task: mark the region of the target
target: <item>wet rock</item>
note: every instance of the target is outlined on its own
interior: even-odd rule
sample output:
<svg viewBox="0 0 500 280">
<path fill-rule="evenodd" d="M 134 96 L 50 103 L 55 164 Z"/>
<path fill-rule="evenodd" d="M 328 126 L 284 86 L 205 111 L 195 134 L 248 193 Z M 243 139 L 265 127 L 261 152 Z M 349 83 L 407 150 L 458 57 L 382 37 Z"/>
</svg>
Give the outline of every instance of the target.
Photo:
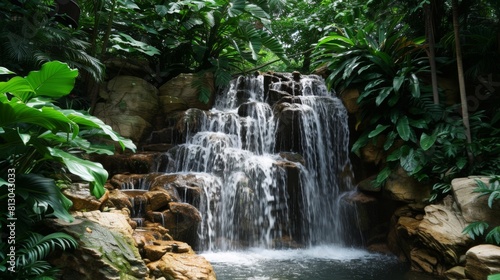
<svg viewBox="0 0 500 280">
<path fill-rule="evenodd" d="M 170 233 L 175 240 L 179 240 L 191 244 L 196 244 L 198 238 L 197 235 L 197 229 L 201 221 L 201 216 L 198 210 L 193 206 L 187 203 L 182 203 L 172 202 L 168 205 L 170 209 L 163 212 L 165 217 L 165 227 L 169 229 Z"/>
<path fill-rule="evenodd" d="M 99 200 L 90 193 L 89 184 L 87 183 L 73 183 L 68 188 L 63 190 L 63 194 L 72 201 L 73 205 L 72 204 L 71 210 L 76 211 L 92 211 L 100 209 L 101 205 L 103 201 Z"/>
<path fill-rule="evenodd" d="M 155 245 L 145 245 L 144 248 L 144 253 L 146 258 L 151 261 L 156 261 L 162 258 L 162 256 L 166 253 L 168 248 L 167 246 Z"/>
<path fill-rule="evenodd" d="M 72 224 L 57 220 L 51 220 L 48 222 L 50 227 L 58 231 L 62 231 L 74 237 L 79 244 L 78 248 L 72 251 L 65 251 L 61 255 L 51 258 L 50 262 L 54 265 L 61 267 L 61 279 L 145 279 L 148 274 L 148 270 L 139 253 L 132 236 L 132 229 L 129 225 L 125 216 L 119 213 L 107 213 L 96 211 L 90 212 L 78 212 L 74 213 L 75 220 Z"/>
<path fill-rule="evenodd" d="M 353 114 L 357 113 L 359 109 L 359 104 L 358 106 L 357 100 L 359 96 L 359 90 L 355 88 L 349 88 L 344 90 L 340 93 L 340 97 L 342 101 L 348 112 L 348 113 Z"/>
<path fill-rule="evenodd" d="M 215 280 L 216 278 L 213 268 L 209 262 L 204 258 L 194 253 L 190 246 L 182 242 L 172 241 L 168 242 L 159 242 L 159 244 L 170 247 L 172 249 L 166 249 L 169 251 L 164 254 L 160 260 L 152 262 L 147 265 L 150 270 L 152 275 L 156 277 L 165 277 L 166 279 L 187 280 Z"/>
<path fill-rule="evenodd" d="M 476 180 L 480 180 L 489 186 L 489 177 L 470 177 L 468 178 L 457 178 L 452 181 L 452 186 L 454 197 L 466 222 L 470 223 L 480 221 L 486 221 L 491 227 L 500 226 L 500 203 L 494 203 L 492 208 L 488 207 L 488 195 L 481 196 L 481 194 L 473 191 L 478 187 L 476 181 Z"/>
<path fill-rule="evenodd" d="M 101 155 L 93 155 L 91 160 L 101 163 L 111 177 L 117 174 L 130 172 L 138 174 L 145 174 L 149 173 L 156 172 L 158 168 L 158 163 L 161 159 L 162 155 L 155 153 L 134 153 L 132 154 Z"/>
<path fill-rule="evenodd" d="M 465 273 L 467 277 L 473 280 L 482 280 L 487 279 L 488 275 L 500 273 L 500 247 L 493 245 L 487 244 L 475 246 L 469 249 L 466 254 L 466 260 Z"/>
<path fill-rule="evenodd" d="M 149 209 L 153 211 L 164 210 L 169 207 L 168 206 L 169 202 L 173 201 L 172 200 L 170 193 L 163 189 L 158 189 L 160 190 L 150 191 L 144 194 L 144 195 L 148 201 L 149 205 Z"/>
</svg>

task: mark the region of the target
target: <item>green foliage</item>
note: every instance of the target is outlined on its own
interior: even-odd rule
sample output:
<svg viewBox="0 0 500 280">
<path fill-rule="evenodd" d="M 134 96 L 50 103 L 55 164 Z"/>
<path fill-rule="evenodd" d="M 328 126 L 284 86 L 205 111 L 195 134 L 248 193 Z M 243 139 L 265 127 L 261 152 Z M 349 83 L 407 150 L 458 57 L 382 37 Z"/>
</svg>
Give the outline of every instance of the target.
<svg viewBox="0 0 500 280">
<path fill-rule="evenodd" d="M 39 71 L 32 71 L 25 78 L 17 76 L 6 82 L 0 82 L 0 125 L 2 129 L 0 135 L 0 155 L 7 160 L 4 163 L 22 173 L 37 172 L 43 169 L 45 161 L 54 161 L 59 162 L 66 166 L 70 172 L 92 183 L 92 193 L 99 198 L 104 192 L 104 183 L 107 178 L 107 173 L 99 164 L 73 156 L 79 152 L 113 154 L 113 147 L 102 147 L 92 145 L 88 138 L 96 135 L 105 136 L 118 142 L 124 148 L 136 149 L 131 141 L 120 136 L 100 120 L 83 112 L 68 109 L 62 110 L 54 104 L 55 99 L 69 94 L 72 89 L 78 72 L 70 68 L 65 64 L 55 61 L 45 63 Z"/>
<path fill-rule="evenodd" d="M 63 61 L 72 66 L 84 71 L 96 80 L 101 80 L 104 74 L 103 66 L 99 60 L 87 52 L 90 45 L 84 37 L 85 33 L 59 23 L 56 16 L 53 17 L 54 1 L 29 0 L 20 5 L 14 3 L 18 1 L 1 1 L 0 6 L 0 18 L 2 18 L 2 25 L 0 25 L 0 36 L 2 40 L 0 49 L 1 65 L 22 74 L 27 69 L 32 69 L 33 65 L 38 65 L 48 61 L 57 60 Z"/>
<path fill-rule="evenodd" d="M 12 266 L 7 263 L 6 252 L 10 250 L 12 243 L 0 242 L 0 253 L 2 260 L 0 267 L 0 275 L 2 279 L 54 279 L 56 271 L 44 260 L 49 254 L 57 249 L 65 250 L 76 247 L 76 241 L 68 235 L 61 233 L 54 233 L 47 235 L 31 232 L 43 218 L 55 217 L 70 222 L 74 220 L 68 210 L 73 203 L 63 195 L 60 188 L 51 177 L 68 171 L 91 183 L 91 193 L 98 198 L 104 194 L 104 185 L 108 175 L 100 164 L 85 159 L 79 154 L 88 153 L 96 153 L 113 154 L 115 147 L 93 144 L 92 137 L 106 138 L 118 142 L 122 148 L 135 149 L 134 143 L 120 136 L 100 120 L 85 112 L 68 109 L 62 109 L 55 105 L 56 99 L 66 96 L 72 91 L 78 72 L 67 65 L 58 61 L 44 63 L 39 71 L 32 71 L 25 77 L 15 76 L 5 82 L 0 82 L 0 175 L 9 177 L 0 178 L 0 200 L 2 205 L 12 204 L 10 196 L 15 195 L 15 211 L 7 207 L 0 210 L 0 227 L 4 230 L 14 214 L 16 219 L 15 243 L 16 253 L 16 262 L 15 273 L 7 269 Z M 6 68 L 2 73 L 11 74 Z"/>
<path fill-rule="evenodd" d="M 492 274 L 494 275 L 489 275 L 487 279 L 488 280 L 500 280 L 500 274 Z"/>
</svg>

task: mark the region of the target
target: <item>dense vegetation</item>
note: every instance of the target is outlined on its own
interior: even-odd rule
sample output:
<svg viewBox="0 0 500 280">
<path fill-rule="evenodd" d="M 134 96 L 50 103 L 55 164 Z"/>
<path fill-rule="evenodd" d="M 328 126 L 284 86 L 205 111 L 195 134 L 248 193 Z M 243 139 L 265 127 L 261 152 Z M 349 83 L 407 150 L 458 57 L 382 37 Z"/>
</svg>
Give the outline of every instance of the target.
<svg viewBox="0 0 500 280">
<path fill-rule="evenodd" d="M 416 179 L 435 186 L 430 201 L 438 200 L 448 193 L 452 178 L 481 174 L 493 176 L 490 186 L 479 184 L 477 191 L 489 196 L 489 208 L 500 196 L 499 173 L 500 165 L 500 114 L 495 106 L 499 104 L 500 74 L 500 2 L 496 0 L 410 0 L 357 1 L 315 0 L 222 0 L 170 1 L 144 0 L 80 1 L 79 6 L 71 6 L 74 1 L 34 0 L 12 0 L 0 2 L 0 164 L 2 205 L 8 205 L 10 170 L 15 170 L 17 216 L 19 221 L 16 242 L 20 251 L 17 265 L 25 269 L 18 274 L 9 274 L 6 236 L 0 244 L 0 275 L 22 279 L 54 275 L 54 271 L 43 260 L 53 249 L 75 247 L 74 240 L 64 234 L 44 235 L 32 232 L 42 218 L 52 216 L 71 220 L 68 210 L 70 203 L 59 190 L 70 181 L 64 174 L 73 173 L 92 183 L 94 196 L 101 197 L 107 174 L 98 164 L 83 159 L 82 153 L 112 153 L 112 147 L 101 145 L 91 139 L 106 137 L 119 142 L 123 148 L 134 149 L 133 143 L 117 135 L 106 125 L 89 114 L 97 96 L 97 85 L 108 78 L 106 62 L 114 58 L 144 61 L 149 70 L 144 78 L 157 86 L 181 72 L 205 73 L 213 72 L 216 86 L 225 86 L 233 75 L 259 70 L 312 72 L 316 68 L 326 69 L 326 83 L 340 95 L 349 88 L 359 91 L 358 105 L 363 113 L 356 116 L 359 137 L 352 150 L 358 154 L 365 145 L 377 145 L 385 154 L 379 165 L 375 185 L 382 185 L 392 171 L 400 167 Z M 492 229 L 482 221 L 465 229 L 475 238 L 483 238 L 487 242 L 500 244 L 500 227 Z M 8 208 L 0 209 L 1 231 L 8 230 Z M 211 93 L 200 84 L 200 101 L 208 102 Z"/>
</svg>

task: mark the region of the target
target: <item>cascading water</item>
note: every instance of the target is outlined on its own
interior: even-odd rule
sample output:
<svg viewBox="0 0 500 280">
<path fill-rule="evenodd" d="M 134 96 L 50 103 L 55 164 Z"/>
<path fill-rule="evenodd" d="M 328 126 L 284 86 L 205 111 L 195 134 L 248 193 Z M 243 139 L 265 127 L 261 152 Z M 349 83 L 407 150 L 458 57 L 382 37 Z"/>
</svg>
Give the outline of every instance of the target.
<svg viewBox="0 0 500 280">
<path fill-rule="evenodd" d="M 321 78 L 314 76 L 302 76 L 299 80 L 290 74 L 282 74 L 280 79 L 274 77 L 270 85 L 263 75 L 242 77 L 233 80 L 227 91 L 220 95 L 211 111 L 206 112 L 190 110 L 186 119 L 186 143 L 179 146 L 169 152 L 174 160 L 166 172 L 195 174 L 206 182 L 203 186 L 203 194 L 198 207 L 203 217 L 199 232 L 199 250 L 225 250 L 243 247 L 259 247 L 274 248 L 287 241 L 307 245 L 341 243 L 345 241 L 346 212 L 340 198 L 351 186 L 350 162 L 348 156 L 348 131 L 346 110 L 338 99 L 328 92 Z"/>
</svg>

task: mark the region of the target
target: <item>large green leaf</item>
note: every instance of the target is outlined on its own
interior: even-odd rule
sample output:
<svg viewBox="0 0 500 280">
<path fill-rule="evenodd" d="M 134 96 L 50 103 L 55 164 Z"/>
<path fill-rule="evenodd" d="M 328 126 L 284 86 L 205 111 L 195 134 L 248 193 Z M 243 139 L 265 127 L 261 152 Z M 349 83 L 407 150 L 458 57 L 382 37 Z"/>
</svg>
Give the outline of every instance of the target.
<svg viewBox="0 0 500 280">
<path fill-rule="evenodd" d="M 409 122 L 407 116 L 402 116 L 398 119 L 397 123 L 396 128 L 400 137 L 405 141 L 408 141 L 410 138 L 411 133 L 411 129 L 409 125 Z"/>
<path fill-rule="evenodd" d="M 29 92 L 33 92 L 33 89 L 30 83 L 24 78 L 17 76 L 6 82 L 0 82 L 0 94 L 6 93 L 10 93 L 14 95 L 14 96 L 21 97 L 22 93 Z"/>
<path fill-rule="evenodd" d="M 500 274 L 491 274 L 493 275 L 489 275 L 487 279 L 488 280 L 500 280 Z"/>
<path fill-rule="evenodd" d="M 73 218 L 68 211 L 72 204 L 72 202 L 63 195 L 53 179 L 46 178 L 37 174 L 18 174 L 16 177 L 16 194 L 26 200 L 28 204 L 37 207 L 37 205 L 44 205 L 46 204 L 51 207 L 55 216 L 69 222 L 73 221 Z"/>
<path fill-rule="evenodd" d="M 52 131 L 60 131 L 69 133 L 78 131 L 78 127 L 74 125 L 74 123 L 59 111 L 51 107 L 44 107 L 41 109 L 37 109 L 29 107 L 22 103 L 18 103 L 13 101 L 6 103 L 0 103 L 0 127 L 6 127 L 12 125 L 18 126 L 22 123 L 26 123 L 43 127 Z"/>
<path fill-rule="evenodd" d="M 73 174 L 78 176 L 84 180 L 90 182 L 91 192 L 96 198 L 100 198 L 105 192 L 104 185 L 108 177 L 108 174 L 101 164 L 83 159 L 56 148 L 52 148 L 48 147 L 48 150 L 51 156 L 58 159 L 65 164 L 69 171 Z"/>
<path fill-rule="evenodd" d="M 122 149 L 129 149 L 132 151 L 136 151 L 136 146 L 132 140 L 123 137 L 114 131 L 110 126 L 106 124 L 100 119 L 96 117 L 83 112 L 68 109 L 66 110 L 61 110 L 67 117 L 71 121 L 81 126 L 95 128 L 101 131 L 100 135 L 106 136 L 119 143 Z"/>
<path fill-rule="evenodd" d="M 57 61 L 52 61 L 50 62 L 44 63 L 39 71 L 31 71 L 25 79 L 29 82 L 37 96 L 44 96 L 58 98 L 69 94 L 73 89 L 76 77 L 78 76 L 78 71 L 75 69 L 71 69 L 67 64 Z"/>
</svg>

